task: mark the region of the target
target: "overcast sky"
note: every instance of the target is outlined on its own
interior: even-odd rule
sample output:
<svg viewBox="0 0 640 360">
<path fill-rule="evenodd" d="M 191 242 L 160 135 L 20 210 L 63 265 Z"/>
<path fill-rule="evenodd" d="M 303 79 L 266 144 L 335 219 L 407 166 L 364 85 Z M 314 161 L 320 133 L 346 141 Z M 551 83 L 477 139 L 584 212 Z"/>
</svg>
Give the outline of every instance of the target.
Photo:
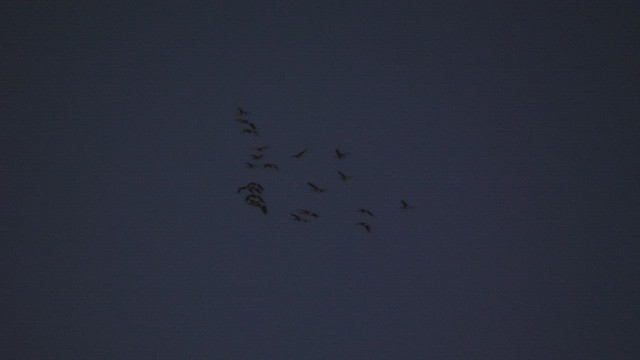
<svg viewBox="0 0 640 360">
<path fill-rule="evenodd" d="M 490 1 L 368 2 L 122 1 L 3 1 L 0 7 L 0 227 L 0 358 L 12 359 L 639 359 L 640 172 L 638 163 L 640 73 L 638 48 L 640 5 L 637 1 Z M 235 191 L 252 180 L 263 184 L 267 215 L 243 202 L 247 193 Z M 261 162 L 277 163 L 279 170 L 245 167 L 256 146 L 269 145 Z M 259 136 L 242 133 L 243 125 L 235 120 L 239 105 L 258 129 Z M 320 214 L 307 223 L 293 221 L 290 213 L 304 207 Z M 311 192 L 307 181 L 327 188 L 322 194 Z M 355 223 L 363 221 L 371 225 L 371 234 Z M 356 212 L 360 207 L 372 210 L 374 217 Z M 336 160 L 336 147 L 350 155 Z M 399 209 L 403 198 L 415 208 Z M 353 177 L 341 182 L 338 170 Z M 290 156 L 307 148 L 301 159 Z"/>
</svg>

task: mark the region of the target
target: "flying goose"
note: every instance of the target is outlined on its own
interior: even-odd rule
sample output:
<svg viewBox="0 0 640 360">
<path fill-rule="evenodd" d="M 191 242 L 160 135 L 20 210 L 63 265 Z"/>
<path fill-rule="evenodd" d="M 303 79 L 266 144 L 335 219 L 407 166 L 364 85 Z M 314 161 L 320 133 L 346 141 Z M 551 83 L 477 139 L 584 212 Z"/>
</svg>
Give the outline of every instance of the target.
<svg viewBox="0 0 640 360">
<path fill-rule="evenodd" d="M 238 112 L 238 116 L 247 116 L 248 114 L 249 113 L 242 108 L 241 107 L 237 107 Z"/>
<path fill-rule="evenodd" d="M 295 158 L 300 158 L 304 155 L 307 150 L 307 148 L 305 148 L 305 149 L 291 156 Z"/>
<path fill-rule="evenodd" d="M 347 181 L 351 179 L 351 176 L 349 176 L 340 171 L 337 171 L 340 176 L 340 179 L 343 181 Z"/>
<path fill-rule="evenodd" d="M 254 149 L 258 151 L 260 152 L 263 152 L 269 148 L 268 146 L 261 146 Z"/>
<path fill-rule="evenodd" d="M 293 220 L 301 222 L 308 222 L 308 220 L 301 217 L 301 216 L 291 213 L 290 215 L 292 216 Z"/>
<path fill-rule="evenodd" d="M 358 212 L 366 214 L 370 216 L 374 216 L 372 212 L 371 211 L 367 209 L 361 208 L 362 209 L 358 209 Z"/>
<path fill-rule="evenodd" d="M 263 158 L 264 154 L 260 154 L 256 155 L 257 154 L 251 154 L 252 159 L 255 160 L 261 160 Z"/>
<path fill-rule="evenodd" d="M 369 224 L 364 222 L 359 222 L 355 224 L 361 226 L 366 230 L 369 234 L 371 232 L 371 228 Z"/>
<path fill-rule="evenodd" d="M 321 193 L 325 191 L 326 189 L 321 188 L 314 184 L 310 182 L 306 183 L 313 189 L 311 190 L 317 193 Z"/>
<path fill-rule="evenodd" d="M 307 209 L 300 209 L 299 211 L 298 209 L 298 214 L 300 214 L 310 216 L 317 218 L 319 218 L 319 215 L 316 213 Z"/>
<path fill-rule="evenodd" d="M 236 118 L 235 120 L 243 124 L 248 125 L 249 123 L 249 121 L 245 119 L 240 118 Z"/>
<path fill-rule="evenodd" d="M 401 208 L 404 209 L 411 209 L 414 207 L 410 205 L 404 200 L 401 200 L 401 205 L 402 203 Z"/>
<path fill-rule="evenodd" d="M 258 165 L 249 162 L 245 162 L 246 167 L 252 169 L 256 167 Z"/>
<path fill-rule="evenodd" d="M 276 164 L 270 163 L 266 163 L 262 166 L 265 168 L 269 168 L 272 169 L 279 170 L 278 166 Z"/>
<path fill-rule="evenodd" d="M 257 136 L 259 136 L 258 132 L 254 129 L 246 128 L 241 130 L 242 133 L 253 134 Z"/>
<path fill-rule="evenodd" d="M 349 153 L 342 153 L 337 147 L 335 151 L 336 152 L 336 156 L 338 159 L 342 159 L 346 157 Z"/>
</svg>

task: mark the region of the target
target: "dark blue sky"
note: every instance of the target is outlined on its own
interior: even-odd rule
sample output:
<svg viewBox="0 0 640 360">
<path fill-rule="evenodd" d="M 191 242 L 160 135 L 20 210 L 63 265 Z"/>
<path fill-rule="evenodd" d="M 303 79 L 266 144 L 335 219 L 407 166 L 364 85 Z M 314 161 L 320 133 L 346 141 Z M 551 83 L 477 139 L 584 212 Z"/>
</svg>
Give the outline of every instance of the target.
<svg viewBox="0 0 640 360">
<path fill-rule="evenodd" d="M 206 2 L 87 2 L 3 1 L 0 10 L 0 222 L 3 234 L 0 243 L 0 358 L 5 359 L 269 359 L 638 359 L 639 353 L 640 172 L 638 162 L 640 72 L 638 47 L 640 4 L 634 1 L 557 1 L 469 3 L 465 1 L 399 2 Z M 262 182 L 269 215 L 244 204 L 236 189 L 250 181 Z M 279 165 L 280 172 L 243 167 L 258 145 L 270 145 L 264 159 Z M 244 134 L 234 119 L 237 105 L 246 108 L 261 137 Z M 306 224 L 291 221 L 289 213 L 302 206 L 315 210 L 321 218 Z M 328 188 L 322 195 L 308 191 L 308 180 Z M 374 228 L 369 235 L 353 223 L 365 220 Z M 333 157 L 336 146 L 351 154 L 341 161 Z M 401 211 L 399 199 L 407 199 L 416 209 Z M 353 176 L 351 182 L 340 182 L 337 169 Z M 369 207 L 376 215 L 369 219 L 355 210 Z M 302 160 L 289 156 L 308 147 Z"/>
</svg>

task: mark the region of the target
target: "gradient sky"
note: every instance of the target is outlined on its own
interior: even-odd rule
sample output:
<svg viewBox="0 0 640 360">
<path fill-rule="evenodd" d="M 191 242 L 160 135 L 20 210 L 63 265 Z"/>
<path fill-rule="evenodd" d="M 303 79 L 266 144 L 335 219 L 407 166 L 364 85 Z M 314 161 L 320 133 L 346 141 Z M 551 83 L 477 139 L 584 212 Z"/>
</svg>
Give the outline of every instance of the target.
<svg viewBox="0 0 640 360">
<path fill-rule="evenodd" d="M 368 2 L 132 1 L 3 1 L 0 7 L 0 226 L 0 359 L 639 359 L 640 258 L 639 69 L 640 2 L 634 1 L 432 1 Z M 236 189 L 250 181 L 262 182 L 269 215 L 246 205 Z M 280 171 L 244 168 L 255 146 L 270 145 L 265 158 L 279 165 Z M 243 106 L 260 131 L 260 138 L 241 133 L 235 107 Z M 315 210 L 321 218 L 306 224 L 291 221 L 289 213 L 301 206 Z M 375 212 L 370 235 L 353 224 L 366 218 L 355 210 L 363 206 Z M 327 187 L 322 195 L 308 191 L 308 180 Z M 344 161 L 333 158 L 336 146 L 351 154 Z M 416 209 L 401 211 L 399 199 L 407 199 Z M 336 169 L 353 176 L 351 182 L 340 182 Z M 309 152 L 299 161 L 289 156 L 306 147 Z"/>
</svg>

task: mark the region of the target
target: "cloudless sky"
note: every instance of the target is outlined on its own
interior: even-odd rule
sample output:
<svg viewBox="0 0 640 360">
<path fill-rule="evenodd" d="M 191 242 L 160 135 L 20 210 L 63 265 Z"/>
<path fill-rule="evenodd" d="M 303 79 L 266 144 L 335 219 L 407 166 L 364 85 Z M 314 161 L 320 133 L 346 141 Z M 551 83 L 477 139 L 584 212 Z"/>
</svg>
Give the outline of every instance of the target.
<svg viewBox="0 0 640 360">
<path fill-rule="evenodd" d="M 562 1 L 301 2 L 199 1 L 3 1 L 0 6 L 0 306 L 0 359 L 15 359 L 637 359 L 639 355 L 640 172 L 638 164 L 640 72 L 638 47 L 640 4 L 636 1 Z M 268 215 L 246 204 L 236 189 L 250 181 L 263 183 Z M 244 164 L 260 145 L 269 145 L 264 161 L 277 164 L 281 170 L 247 169 Z M 234 120 L 238 105 L 248 111 L 261 136 L 241 134 L 242 125 Z M 289 214 L 299 208 L 311 208 L 321 216 L 308 223 L 293 222 Z M 309 181 L 328 188 L 322 195 L 309 191 Z M 354 224 L 361 220 L 372 224 L 371 234 Z M 354 177 L 346 183 L 339 180 L 337 169 Z M 335 159 L 335 147 L 349 153 L 346 159 Z M 399 208 L 401 198 L 415 207 L 407 212 Z M 290 156 L 306 147 L 309 151 L 299 160 Z M 356 212 L 358 208 L 372 209 L 374 218 Z"/>
</svg>

